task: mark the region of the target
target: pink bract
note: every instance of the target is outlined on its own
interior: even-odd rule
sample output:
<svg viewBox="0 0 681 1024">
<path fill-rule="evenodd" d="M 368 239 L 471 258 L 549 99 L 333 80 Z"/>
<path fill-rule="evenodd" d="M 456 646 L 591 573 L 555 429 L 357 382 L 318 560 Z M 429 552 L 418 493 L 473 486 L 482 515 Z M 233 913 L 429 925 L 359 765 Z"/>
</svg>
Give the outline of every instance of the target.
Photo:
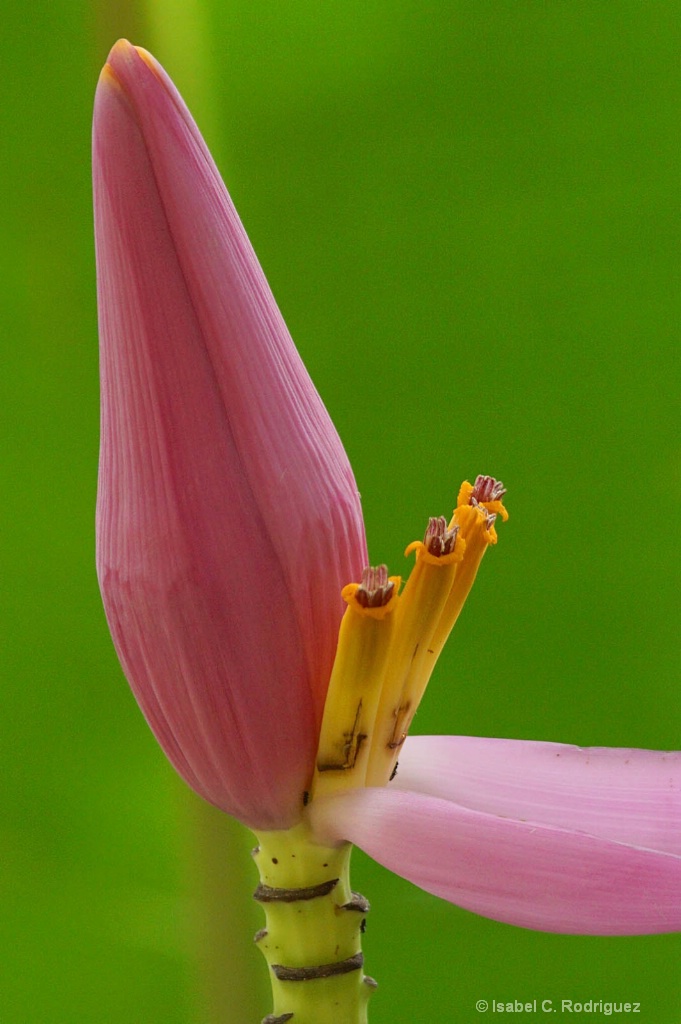
<svg viewBox="0 0 681 1024">
<path fill-rule="evenodd" d="M 353 475 L 338 435 L 298 355 L 221 178 L 191 116 L 167 75 L 151 56 L 122 40 L 112 50 L 97 88 L 93 136 L 95 221 L 101 349 L 102 424 L 97 521 L 97 568 L 108 621 L 121 663 L 141 708 L 171 762 L 196 792 L 246 823 L 262 829 L 287 827 L 297 820 L 314 759 L 324 701 L 342 613 L 341 587 L 358 576 L 367 559 L 360 503 Z"/>
<path fill-rule="evenodd" d="M 310 807 L 312 821 L 318 835 L 327 843 L 344 838 L 356 843 L 379 862 L 428 891 L 479 914 L 527 928 L 568 933 L 611 935 L 667 932 L 681 929 L 681 754 L 641 750 L 572 747 L 554 743 L 451 737 L 409 737 L 404 745 L 397 777 L 388 787 L 353 791 Z"/>
</svg>

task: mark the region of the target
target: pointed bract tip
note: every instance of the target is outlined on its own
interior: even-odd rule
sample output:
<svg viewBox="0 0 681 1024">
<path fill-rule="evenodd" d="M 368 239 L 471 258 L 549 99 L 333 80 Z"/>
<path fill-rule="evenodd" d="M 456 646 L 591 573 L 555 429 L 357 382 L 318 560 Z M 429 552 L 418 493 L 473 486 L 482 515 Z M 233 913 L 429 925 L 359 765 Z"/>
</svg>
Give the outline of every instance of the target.
<svg viewBox="0 0 681 1024">
<path fill-rule="evenodd" d="M 137 48 L 126 38 L 122 37 L 117 40 L 112 47 L 109 53 L 109 59 L 114 58 L 116 54 L 126 54 Z"/>
<path fill-rule="evenodd" d="M 123 37 L 117 41 L 111 49 L 101 73 L 99 83 L 108 85 L 115 84 L 130 96 L 137 93 L 140 81 L 144 80 L 148 71 L 152 72 L 157 80 L 166 90 L 171 91 L 166 74 L 161 66 L 151 53 L 141 46 L 136 46 Z"/>
<path fill-rule="evenodd" d="M 107 62 L 103 66 L 98 79 L 98 88 L 104 85 L 120 87 L 120 83 L 112 66 Z"/>
<path fill-rule="evenodd" d="M 139 59 L 157 74 L 159 67 L 158 63 L 152 55 L 144 48 L 133 44 L 125 38 L 121 38 L 114 44 L 109 53 L 105 67 L 111 68 L 115 73 L 117 69 L 121 70 L 123 64 L 131 65 Z"/>
<path fill-rule="evenodd" d="M 158 63 L 151 53 L 142 47 L 136 46 L 134 48 L 141 59 L 149 68 L 155 72 L 158 72 L 159 67 Z"/>
<path fill-rule="evenodd" d="M 122 62 L 127 62 L 137 49 L 126 39 L 120 38 L 113 46 L 109 52 L 106 62 L 103 67 L 99 79 L 99 84 L 121 85 L 119 73 Z"/>
</svg>

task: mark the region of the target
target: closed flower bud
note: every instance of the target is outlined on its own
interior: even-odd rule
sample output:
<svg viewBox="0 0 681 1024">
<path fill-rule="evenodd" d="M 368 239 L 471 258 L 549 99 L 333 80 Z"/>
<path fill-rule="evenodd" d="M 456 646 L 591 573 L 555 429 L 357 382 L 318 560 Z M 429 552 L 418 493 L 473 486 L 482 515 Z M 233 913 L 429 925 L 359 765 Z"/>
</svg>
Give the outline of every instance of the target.
<svg viewBox="0 0 681 1024">
<path fill-rule="evenodd" d="M 95 219 L 101 352 L 102 421 L 97 520 L 97 566 L 107 618 L 123 670 L 156 737 L 178 772 L 203 797 L 254 828 L 286 828 L 297 821 L 314 764 L 326 692 L 343 611 L 342 586 L 358 576 L 367 560 L 359 496 L 342 444 L 295 348 L 221 178 L 191 116 L 167 75 L 149 54 L 121 40 L 112 50 L 97 88 L 93 138 Z"/>
</svg>

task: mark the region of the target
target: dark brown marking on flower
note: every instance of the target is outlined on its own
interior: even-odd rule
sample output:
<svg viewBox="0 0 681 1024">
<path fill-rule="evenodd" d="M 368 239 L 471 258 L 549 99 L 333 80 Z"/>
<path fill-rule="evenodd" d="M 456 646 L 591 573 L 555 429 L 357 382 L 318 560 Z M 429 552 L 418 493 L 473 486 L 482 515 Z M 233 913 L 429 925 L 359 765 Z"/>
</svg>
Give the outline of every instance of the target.
<svg viewBox="0 0 681 1024">
<path fill-rule="evenodd" d="M 284 1014 L 276 1016 L 272 1014 L 267 1015 L 266 1017 L 262 1019 L 261 1024 L 284 1024 L 294 1018 L 294 1013 L 284 1013 Z"/>
<path fill-rule="evenodd" d="M 368 900 L 360 893 L 352 891 L 352 899 L 347 903 L 342 905 L 341 909 L 355 911 L 365 914 L 370 911 L 370 905 Z"/>
<path fill-rule="evenodd" d="M 362 708 L 362 699 L 358 704 L 354 721 L 351 730 L 343 734 L 344 738 L 343 749 L 343 761 L 317 762 L 317 771 L 322 772 L 336 770 L 340 771 L 352 769 L 355 765 L 363 742 L 367 739 L 367 735 L 358 731 L 359 724 Z"/>
<path fill-rule="evenodd" d="M 424 537 L 424 544 L 428 552 L 435 557 L 441 557 L 454 551 L 457 536 L 459 532 L 459 527 L 457 523 L 450 529 L 444 516 L 431 517 Z"/>
<path fill-rule="evenodd" d="M 361 969 L 364 961 L 363 954 L 360 952 L 341 961 L 310 967 L 288 967 L 274 963 L 271 968 L 277 979 L 281 981 L 306 981 L 322 979 L 345 974 Z"/>
<path fill-rule="evenodd" d="M 273 887 L 260 883 L 253 894 L 255 900 L 262 903 L 275 902 L 289 903 L 299 901 L 307 901 L 328 895 L 335 887 L 340 879 L 334 878 L 313 886 L 296 888 L 281 888 Z"/>
<path fill-rule="evenodd" d="M 355 593 L 355 598 L 362 608 L 376 608 L 385 606 L 391 598 L 394 588 L 394 583 L 389 580 L 387 566 L 383 564 L 376 567 L 367 567 L 363 570 L 361 583 Z"/>
<path fill-rule="evenodd" d="M 309 791 L 305 790 L 303 793 L 303 806 L 307 806 L 309 801 Z"/>
<path fill-rule="evenodd" d="M 387 744 L 387 749 L 392 750 L 399 749 L 406 739 L 408 731 L 408 725 L 404 726 L 408 721 L 408 715 L 411 708 L 411 701 L 408 701 L 401 705 L 393 712 L 395 719 L 395 725 L 391 736 Z"/>
<path fill-rule="evenodd" d="M 392 780 L 396 777 L 398 770 L 398 762 L 396 761 L 391 773 L 389 780 L 390 781 L 394 781 Z"/>
<path fill-rule="evenodd" d="M 473 486 L 470 503 L 475 504 L 501 500 L 506 493 L 506 489 L 501 481 L 496 480 L 494 477 L 483 475 L 478 475 Z"/>
</svg>

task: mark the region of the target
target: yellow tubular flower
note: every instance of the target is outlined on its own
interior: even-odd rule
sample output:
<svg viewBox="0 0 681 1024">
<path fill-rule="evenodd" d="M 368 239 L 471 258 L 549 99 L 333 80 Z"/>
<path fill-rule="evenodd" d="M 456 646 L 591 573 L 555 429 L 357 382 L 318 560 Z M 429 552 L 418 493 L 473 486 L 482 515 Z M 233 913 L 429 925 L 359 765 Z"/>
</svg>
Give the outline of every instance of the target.
<svg viewBox="0 0 681 1024">
<path fill-rule="evenodd" d="M 348 605 L 340 627 L 338 646 L 326 700 L 315 769 L 311 790 L 311 797 L 365 785 L 369 751 L 374 739 L 375 720 L 390 654 L 395 619 L 394 610 L 401 600 L 398 596 L 401 577 L 388 577 L 386 565 L 365 569 L 361 584 L 351 583 L 343 589 L 342 596 Z"/>
<path fill-rule="evenodd" d="M 451 525 L 457 524 L 466 545 L 464 558 L 457 572 L 454 583 L 434 634 L 428 655 L 434 665 L 459 615 L 474 581 L 482 558 L 488 546 L 497 542 L 497 534 L 493 524 L 499 514 L 504 522 L 509 518 L 501 499 L 505 493 L 504 485 L 490 476 L 478 476 L 473 485 L 466 481 L 461 485 Z"/>
<path fill-rule="evenodd" d="M 459 526 L 447 527 L 445 517 L 431 518 L 423 543 L 418 540 L 409 545 L 404 554 L 416 553 L 416 563 L 409 577 L 395 615 L 394 639 L 391 647 L 389 665 L 381 694 L 374 741 L 371 747 L 366 785 L 385 785 L 390 778 L 401 746 L 407 734 L 411 721 L 425 690 L 434 663 L 428 655 L 433 635 L 443 612 L 465 549 L 465 543 L 459 535 Z"/>
</svg>

